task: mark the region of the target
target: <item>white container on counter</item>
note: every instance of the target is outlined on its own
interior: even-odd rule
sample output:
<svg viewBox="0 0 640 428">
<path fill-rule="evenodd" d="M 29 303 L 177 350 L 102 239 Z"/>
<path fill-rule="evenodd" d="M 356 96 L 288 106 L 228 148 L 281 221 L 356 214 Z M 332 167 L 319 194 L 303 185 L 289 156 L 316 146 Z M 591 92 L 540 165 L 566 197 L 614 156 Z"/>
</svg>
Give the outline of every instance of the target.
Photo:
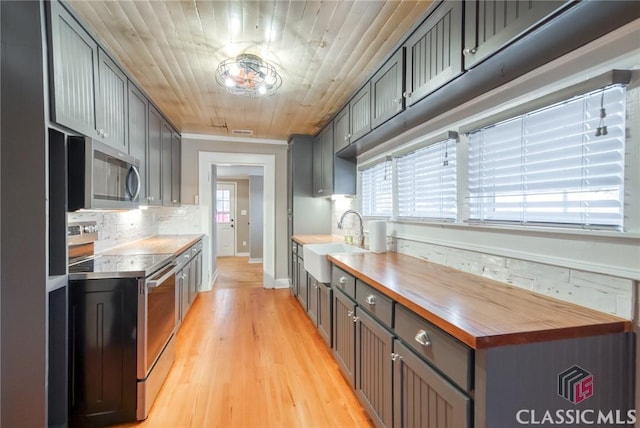
<svg viewBox="0 0 640 428">
<path fill-rule="evenodd" d="M 369 238 L 369 249 L 371 252 L 380 253 L 386 252 L 386 221 L 382 220 L 377 220 L 368 222 Z"/>
</svg>

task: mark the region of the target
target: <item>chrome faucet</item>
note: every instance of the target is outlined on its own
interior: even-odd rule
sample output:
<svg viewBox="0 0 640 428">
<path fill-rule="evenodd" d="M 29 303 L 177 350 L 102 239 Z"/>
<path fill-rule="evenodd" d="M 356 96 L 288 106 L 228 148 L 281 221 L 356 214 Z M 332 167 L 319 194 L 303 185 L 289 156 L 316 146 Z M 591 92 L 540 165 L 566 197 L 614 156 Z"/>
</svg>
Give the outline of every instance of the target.
<svg viewBox="0 0 640 428">
<path fill-rule="evenodd" d="M 360 247 L 364 249 L 364 242 L 365 240 L 363 228 L 363 220 L 361 215 L 359 212 L 350 209 L 350 210 L 345 211 L 342 215 L 337 225 L 339 230 L 342 230 L 344 225 L 343 224 L 344 218 L 349 214 L 354 214 L 358 217 L 360 225 L 359 236 L 360 234 Z"/>
</svg>

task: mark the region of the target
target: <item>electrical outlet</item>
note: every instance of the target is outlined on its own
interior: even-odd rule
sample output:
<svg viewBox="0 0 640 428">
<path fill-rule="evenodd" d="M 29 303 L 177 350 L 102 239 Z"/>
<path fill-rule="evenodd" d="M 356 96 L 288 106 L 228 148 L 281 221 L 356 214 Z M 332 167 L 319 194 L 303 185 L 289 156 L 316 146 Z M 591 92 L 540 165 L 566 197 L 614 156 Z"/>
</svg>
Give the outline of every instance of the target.
<svg viewBox="0 0 640 428">
<path fill-rule="evenodd" d="M 242 241 L 242 245 L 245 246 L 246 246 L 246 241 Z"/>
</svg>

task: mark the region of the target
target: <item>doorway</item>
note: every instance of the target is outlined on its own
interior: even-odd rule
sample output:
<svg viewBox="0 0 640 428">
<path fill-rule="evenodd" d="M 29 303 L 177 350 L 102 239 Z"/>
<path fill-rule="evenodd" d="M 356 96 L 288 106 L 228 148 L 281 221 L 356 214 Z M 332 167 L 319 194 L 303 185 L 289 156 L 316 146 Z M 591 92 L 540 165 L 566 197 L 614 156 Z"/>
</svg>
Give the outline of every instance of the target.
<svg viewBox="0 0 640 428">
<path fill-rule="evenodd" d="M 216 206 L 215 219 L 216 223 L 217 257 L 232 256 L 236 256 L 236 229 L 235 225 L 236 213 L 236 183 L 228 183 L 218 182 L 216 192 Z"/>
</svg>

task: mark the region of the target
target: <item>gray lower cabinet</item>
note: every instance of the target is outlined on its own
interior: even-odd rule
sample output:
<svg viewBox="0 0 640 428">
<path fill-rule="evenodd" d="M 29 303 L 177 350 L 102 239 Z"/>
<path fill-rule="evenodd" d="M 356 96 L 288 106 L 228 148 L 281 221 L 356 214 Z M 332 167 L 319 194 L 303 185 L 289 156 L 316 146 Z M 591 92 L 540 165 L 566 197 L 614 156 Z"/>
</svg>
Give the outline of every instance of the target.
<svg viewBox="0 0 640 428">
<path fill-rule="evenodd" d="M 504 1 L 482 0 L 465 0 L 465 35 L 463 52 L 464 56 L 464 68 L 469 69 L 484 59 L 488 57 L 525 32 L 537 23 L 562 6 L 567 1 L 540 1 L 518 0 Z"/>
<path fill-rule="evenodd" d="M 297 271 L 298 265 L 297 261 L 298 257 L 297 254 L 299 245 L 297 243 L 292 241 L 291 245 L 290 262 L 290 269 L 289 274 L 291 279 L 290 282 L 290 291 L 293 296 L 298 296 L 298 278 Z M 299 251 L 302 251 L 301 247 Z"/>
<path fill-rule="evenodd" d="M 334 288 L 333 299 L 333 353 L 339 367 L 345 377 L 352 387 L 355 385 L 355 325 L 354 319 L 356 306 L 354 302 L 342 292 Z"/>
<path fill-rule="evenodd" d="M 148 115 L 148 135 L 147 158 L 147 204 L 150 206 L 162 206 L 162 129 L 163 119 L 160 113 L 154 107 L 150 105 Z"/>
<path fill-rule="evenodd" d="M 381 428 L 393 428 L 393 418 L 392 407 L 393 403 L 392 386 L 392 356 L 393 335 L 378 322 L 359 307 L 356 310 L 356 320 L 355 387 L 356 393 L 361 402 L 376 425 Z"/>
<path fill-rule="evenodd" d="M 329 347 L 332 347 L 332 289 L 328 284 L 318 283 L 318 299 L 317 322 L 317 327 L 319 332 Z"/>
<path fill-rule="evenodd" d="M 445 84 L 462 73 L 462 31 L 462 15 L 463 1 L 448 1 L 441 3 L 433 13 L 418 28 L 407 40 L 404 45 L 406 52 L 406 90 L 404 94 L 407 106 L 410 106 Z"/>
<path fill-rule="evenodd" d="M 128 95 L 128 79 L 124 73 L 106 54 L 102 49 L 98 49 L 99 71 L 99 93 L 97 109 L 97 129 L 103 141 L 113 147 L 128 153 L 128 129 L 127 124 L 128 118 L 127 111 L 128 105 L 127 101 Z"/>
<path fill-rule="evenodd" d="M 308 283 L 307 294 L 307 314 L 315 326 L 317 327 L 318 323 L 318 311 L 319 289 L 319 282 L 311 275 L 307 273 Z"/>
<path fill-rule="evenodd" d="M 308 288 L 307 273 L 304 267 L 304 259 L 298 255 L 297 262 L 297 267 L 296 271 L 297 275 L 297 292 L 298 290 L 297 298 L 306 312 L 307 309 L 307 292 Z"/>
<path fill-rule="evenodd" d="M 141 182 L 139 200 L 142 204 L 147 204 L 147 155 L 148 133 L 148 113 L 149 105 L 145 96 L 129 81 L 128 92 L 128 125 L 129 147 L 129 154 L 139 160 L 139 170 Z"/>
<path fill-rule="evenodd" d="M 397 114 L 404 110 L 404 100 L 403 96 L 404 88 L 404 55 L 405 51 L 404 47 L 400 47 L 398 50 L 371 79 L 371 124 L 372 128 L 376 128 Z"/>
<path fill-rule="evenodd" d="M 393 345 L 395 355 L 393 365 L 393 388 L 394 428 L 418 427 L 427 428 L 469 428 L 471 424 L 471 399 L 461 392 L 411 351 L 399 340 L 395 340 Z"/>
</svg>

